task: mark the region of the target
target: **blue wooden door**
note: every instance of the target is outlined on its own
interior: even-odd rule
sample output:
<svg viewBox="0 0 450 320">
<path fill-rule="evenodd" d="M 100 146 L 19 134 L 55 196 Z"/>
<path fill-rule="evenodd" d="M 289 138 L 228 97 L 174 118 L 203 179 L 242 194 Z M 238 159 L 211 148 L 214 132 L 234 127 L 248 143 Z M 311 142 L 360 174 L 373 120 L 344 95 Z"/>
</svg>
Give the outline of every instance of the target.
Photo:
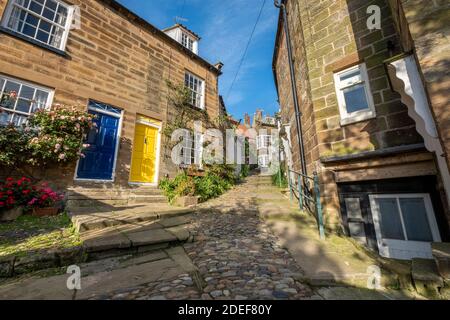
<svg viewBox="0 0 450 320">
<path fill-rule="evenodd" d="M 119 118 L 89 110 L 89 113 L 94 114 L 98 117 L 93 121 L 97 124 L 90 131 L 85 142 L 91 146 L 84 150 L 85 157 L 80 159 L 78 167 L 77 178 L 82 179 L 107 180 L 112 180 L 118 135 L 119 123 Z"/>
</svg>

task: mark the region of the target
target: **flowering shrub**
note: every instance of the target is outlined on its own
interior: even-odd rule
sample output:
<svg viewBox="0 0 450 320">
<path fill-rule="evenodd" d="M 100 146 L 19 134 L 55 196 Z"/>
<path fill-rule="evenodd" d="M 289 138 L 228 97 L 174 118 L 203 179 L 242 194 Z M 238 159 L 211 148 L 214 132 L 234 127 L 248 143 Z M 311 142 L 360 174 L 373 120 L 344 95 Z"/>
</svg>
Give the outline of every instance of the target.
<svg viewBox="0 0 450 320">
<path fill-rule="evenodd" d="M 27 125 L 17 127 L 12 124 L 4 126 L 0 126 L 0 165 L 11 167 L 20 167 L 26 165 L 41 166 L 54 163 L 66 163 L 74 161 L 83 156 L 82 151 L 90 145 L 83 144 L 83 135 L 94 125 L 93 120 L 94 116 L 86 112 L 77 110 L 74 107 L 68 108 L 57 105 L 50 110 L 40 109 L 29 118 Z"/>
<path fill-rule="evenodd" d="M 33 197 L 28 201 L 27 205 L 29 208 L 34 207 L 45 208 L 54 206 L 56 203 L 64 198 L 64 194 L 60 194 L 53 190 L 46 184 L 44 182 L 39 189 L 38 187 L 36 191 L 32 195 Z"/>
<path fill-rule="evenodd" d="M 10 167 L 21 164 L 26 163 L 29 158 L 29 141 L 35 137 L 36 133 L 30 130 L 23 127 L 17 127 L 13 124 L 9 124 L 5 126 L 0 126 L 0 165 Z"/>
<path fill-rule="evenodd" d="M 30 179 L 23 177 L 19 180 L 15 180 L 9 176 L 4 183 L 0 183 L 0 210 L 5 209 L 10 209 L 15 207 L 24 206 L 30 209 L 34 207 L 50 207 L 54 205 L 63 198 L 63 195 L 58 193 L 53 190 L 45 183 L 38 185 L 33 184 Z"/>
<path fill-rule="evenodd" d="M 12 178 L 7 178 L 5 182 L 0 184 L 0 209 L 6 208 L 7 209 L 23 205 L 27 205 L 32 196 L 37 190 L 36 186 L 33 186 L 30 179 L 24 177 L 16 181 Z"/>
<path fill-rule="evenodd" d="M 92 121 L 95 116 L 72 108 L 65 108 L 60 106 L 56 106 L 51 111 L 40 109 L 29 120 L 29 126 L 39 129 L 37 136 L 31 139 L 29 145 L 31 153 L 29 163 L 34 165 L 41 164 L 46 164 L 50 162 L 71 162 L 83 156 L 82 151 L 90 146 L 82 143 L 84 133 L 94 125 Z"/>
</svg>

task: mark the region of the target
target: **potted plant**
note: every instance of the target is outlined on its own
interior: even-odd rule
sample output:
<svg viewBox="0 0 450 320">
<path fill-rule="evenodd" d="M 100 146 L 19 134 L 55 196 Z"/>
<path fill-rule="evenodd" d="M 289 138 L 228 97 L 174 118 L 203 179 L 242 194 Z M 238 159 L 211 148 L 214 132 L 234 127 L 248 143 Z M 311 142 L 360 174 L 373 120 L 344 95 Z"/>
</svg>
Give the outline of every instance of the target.
<svg viewBox="0 0 450 320">
<path fill-rule="evenodd" d="M 13 177 L 8 177 L 4 183 L 0 183 L 0 221 L 12 221 L 16 219 L 23 214 L 23 210 L 29 199 L 30 194 L 33 192 L 32 184 L 30 179 L 24 177 L 16 181 Z"/>
<path fill-rule="evenodd" d="M 62 200 L 64 196 L 62 194 L 58 193 L 51 188 L 47 184 L 43 184 L 41 188 L 35 190 L 33 197 L 28 203 L 28 208 L 32 209 L 32 215 L 40 217 L 47 216 L 53 216 L 59 213 L 60 208 L 61 207 L 57 206 L 58 202 Z"/>
</svg>

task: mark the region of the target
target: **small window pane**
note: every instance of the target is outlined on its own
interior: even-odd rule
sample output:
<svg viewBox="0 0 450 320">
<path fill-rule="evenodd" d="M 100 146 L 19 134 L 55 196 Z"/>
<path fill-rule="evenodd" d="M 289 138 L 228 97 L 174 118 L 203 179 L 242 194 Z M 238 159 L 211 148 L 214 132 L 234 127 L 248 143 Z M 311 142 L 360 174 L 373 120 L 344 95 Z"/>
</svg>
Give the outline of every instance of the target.
<svg viewBox="0 0 450 320">
<path fill-rule="evenodd" d="M 352 113 L 358 111 L 364 110 L 369 108 L 367 100 L 366 95 L 364 84 L 360 84 L 343 90 L 344 94 L 345 101 L 346 107 L 348 113 Z"/>
<path fill-rule="evenodd" d="M 347 217 L 350 219 L 362 219 L 362 215 L 360 203 L 360 199 L 358 198 L 346 198 L 345 201 L 347 212 Z"/>
<path fill-rule="evenodd" d="M 36 28 L 27 24 L 26 24 L 24 28 L 23 29 L 23 33 L 26 35 L 34 38 L 34 37 L 36 33 Z"/>
<path fill-rule="evenodd" d="M 423 198 L 404 198 L 400 200 L 400 204 L 407 234 L 408 240 L 419 241 L 432 242 L 433 238 L 430 227 L 427 215 L 425 204 Z"/>
<path fill-rule="evenodd" d="M 20 84 L 11 81 L 7 81 L 5 88 L 5 93 L 9 93 L 13 92 L 17 94 L 19 93 L 20 88 Z"/>
<path fill-rule="evenodd" d="M 3 87 L 3 86 L 5 82 L 5 80 L 4 79 L 0 79 L 0 94 L 1 94 Z"/>
<path fill-rule="evenodd" d="M 27 119 L 27 117 L 25 116 L 20 115 L 16 114 L 14 114 L 13 117 L 12 123 L 13 122 L 15 126 L 20 126 L 26 123 Z"/>
<path fill-rule="evenodd" d="M 366 236 L 364 223 L 356 222 L 349 222 L 349 225 L 348 223 L 349 228 L 350 236 L 362 244 L 367 244 L 367 240 Z"/>
<path fill-rule="evenodd" d="M 361 81 L 361 74 L 359 69 L 355 69 L 355 70 L 345 73 L 340 76 L 340 81 L 343 82 L 356 82 Z"/>
<path fill-rule="evenodd" d="M 405 240 L 403 232 L 400 214 L 398 210 L 397 201 L 396 199 L 390 199 L 387 198 L 383 199 L 376 199 L 379 206 L 380 214 L 380 224 L 382 236 L 384 239 L 388 239 Z"/>
<path fill-rule="evenodd" d="M 65 25 L 67 16 L 67 9 L 65 7 L 61 6 L 59 6 L 57 12 L 57 20 L 55 22 L 59 23 L 61 25 Z"/>
<path fill-rule="evenodd" d="M 37 39 L 38 40 L 42 42 L 47 43 L 49 38 L 50 34 L 41 30 L 39 30 L 36 37 Z"/>
<path fill-rule="evenodd" d="M 11 120 L 11 118 L 12 114 L 8 112 L 4 111 L 0 113 L 0 124 L 4 125 L 8 124 Z"/>
<path fill-rule="evenodd" d="M 23 85 L 21 90 L 20 93 L 20 98 L 22 98 L 29 99 L 29 100 L 33 99 L 34 94 L 35 90 L 35 89 L 25 85 Z"/>
<path fill-rule="evenodd" d="M 16 0 L 16 2 L 17 4 L 26 8 L 27 8 L 29 4 L 29 0 Z"/>
<path fill-rule="evenodd" d="M 34 12 L 38 14 L 39 16 L 41 13 L 43 8 L 42 4 L 43 1 L 41 0 L 35 0 L 31 2 L 29 9 Z M 37 3 L 40 2 L 42 2 L 41 3 Z"/>
<path fill-rule="evenodd" d="M 20 99 L 19 98 L 16 107 L 15 111 L 20 111 L 26 113 L 30 113 L 31 101 Z"/>
<path fill-rule="evenodd" d="M 39 18 L 38 18 L 35 16 L 31 14 L 27 14 L 29 15 L 27 16 L 25 22 L 30 25 L 36 27 L 37 27 L 37 26 L 39 22 Z"/>
<path fill-rule="evenodd" d="M 55 11 L 51 10 L 47 8 L 45 8 L 43 12 L 43 16 L 48 19 L 53 21 L 55 17 Z"/>
</svg>

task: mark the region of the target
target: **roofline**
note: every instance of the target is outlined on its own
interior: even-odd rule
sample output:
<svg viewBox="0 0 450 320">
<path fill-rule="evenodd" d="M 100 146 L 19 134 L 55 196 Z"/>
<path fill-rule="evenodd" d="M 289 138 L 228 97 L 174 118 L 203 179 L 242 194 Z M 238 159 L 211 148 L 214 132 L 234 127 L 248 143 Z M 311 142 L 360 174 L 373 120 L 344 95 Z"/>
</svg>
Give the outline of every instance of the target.
<svg viewBox="0 0 450 320">
<path fill-rule="evenodd" d="M 180 27 L 184 29 L 188 32 L 193 36 L 199 41 L 201 40 L 201 37 L 197 34 L 184 25 L 180 23 L 176 23 L 176 24 L 170 27 L 161 30 L 164 32 L 166 32 L 176 28 Z"/>
<path fill-rule="evenodd" d="M 97 1 L 106 5 L 125 17 L 129 21 L 138 24 L 149 31 L 150 33 L 155 34 L 161 37 L 168 42 L 173 45 L 186 55 L 196 60 L 202 64 L 210 70 L 214 72 L 219 76 L 223 73 L 219 70 L 212 64 L 203 58 L 196 54 L 191 51 L 165 33 L 161 30 L 150 23 L 115 0 L 97 0 Z"/>
</svg>

